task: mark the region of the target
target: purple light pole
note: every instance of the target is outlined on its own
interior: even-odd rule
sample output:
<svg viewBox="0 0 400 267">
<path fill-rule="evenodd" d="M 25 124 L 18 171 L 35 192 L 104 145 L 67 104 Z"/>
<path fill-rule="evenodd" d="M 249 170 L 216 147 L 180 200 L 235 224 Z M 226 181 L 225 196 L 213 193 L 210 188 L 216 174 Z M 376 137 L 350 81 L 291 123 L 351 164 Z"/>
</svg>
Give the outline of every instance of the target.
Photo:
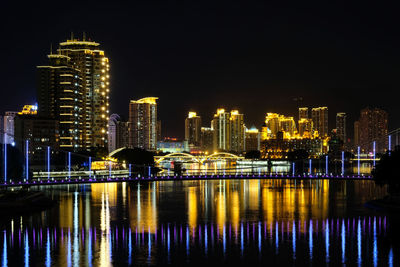
<svg viewBox="0 0 400 267">
<path fill-rule="evenodd" d="M 391 135 L 389 135 L 388 138 L 388 148 L 389 154 L 390 156 L 391 146 Z"/>
<path fill-rule="evenodd" d="M 344 158 L 344 151 L 342 151 L 342 175 L 344 175 L 344 161 L 345 163 Z"/>
<path fill-rule="evenodd" d="M 310 157 L 309 162 L 309 173 L 311 176 L 312 172 L 312 160 Z"/>
<path fill-rule="evenodd" d="M 358 162 L 358 175 L 360 175 L 360 146 L 358 146 L 357 150 L 358 156 L 357 154 Z"/>
<path fill-rule="evenodd" d="M 91 164 L 92 160 L 91 157 L 89 157 L 89 161 L 88 166 L 89 164 L 88 168 L 89 166 L 89 178 L 91 178 Z"/>
<path fill-rule="evenodd" d="M 326 174 L 327 176 L 329 171 L 328 168 L 328 155 L 326 155 Z"/>
<path fill-rule="evenodd" d="M 29 177 L 29 140 L 26 140 L 26 181 L 28 181 Z"/>
<path fill-rule="evenodd" d="M 292 167 L 292 175 L 294 178 L 295 174 L 295 162 L 293 162 Z"/>
<path fill-rule="evenodd" d="M 112 172 L 112 163 L 113 162 L 109 161 L 109 178 L 111 178 L 112 174 L 111 176 Z"/>
<path fill-rule="evenodd" d="M 374 141 L 373 144 L 373 165 L 375 168 L 376 160 L 376 141 Z"/>
<path fill-rule="evenodd" d="M 48 146 L 47 149 L 47 167 L 48 177 L 48 181 L 50 178 L 50 146 Z"/>
<path fill-rule="evenodd" d="M 7 149 L 6 136 L 4 133 L 4 183 L 8 182 L 7 181 Z"/>
<path fill-rule="evenodd" d="M 131 164 L 129 164 L 129 177 L 131 177 Z"/>
<path fill-rule="evenodd" d="M 68 177 L 70 180 L 71 176 L 71 152 L 68 152 Z"/>
</svg>

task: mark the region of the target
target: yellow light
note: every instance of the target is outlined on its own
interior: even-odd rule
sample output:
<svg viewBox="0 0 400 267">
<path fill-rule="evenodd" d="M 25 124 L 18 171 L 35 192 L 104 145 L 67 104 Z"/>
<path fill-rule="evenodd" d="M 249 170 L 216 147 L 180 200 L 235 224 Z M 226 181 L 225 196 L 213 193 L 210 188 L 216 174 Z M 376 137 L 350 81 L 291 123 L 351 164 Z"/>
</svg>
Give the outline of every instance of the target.
<svg viewBox="0 0 400 267">
<path fill-rule="evenodd" d="M 189 112 L 188 114 L 188 118 L 192 118 L 197 116 L 197 113 L 195 112 Z"/>
</svg>

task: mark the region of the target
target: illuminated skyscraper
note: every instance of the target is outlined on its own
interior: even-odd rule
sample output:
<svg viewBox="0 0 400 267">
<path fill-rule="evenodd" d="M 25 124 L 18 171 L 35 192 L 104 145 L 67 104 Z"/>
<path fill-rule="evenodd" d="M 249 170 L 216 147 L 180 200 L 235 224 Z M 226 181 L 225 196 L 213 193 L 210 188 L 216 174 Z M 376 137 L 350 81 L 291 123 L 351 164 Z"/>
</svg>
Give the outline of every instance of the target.
<svg viewBox="0 0 400 267">
<path fill-rule="evenodd" d="M 2 142 L 6 141 L 4 142 L 7 144 L 12 144 L 14 141 L 14 119 L 18 112 L 12 111 L 7 111 L 4 116 L 3 119 L 3 126 L 4 136 Z"/>
<path fill-rule="evenodd" d="M 312 108 L 312 118 L 314 130 L 318 131 L 319 136 L 322 137 L 327 137 L 329 133 L 328 130 L 328 107 L 319 107 L 317 108 Z"/>
<path fill-rule="evenodd" d="M 132 148 L 136 147 L 152 151 L 155 151 L 157 148 L 157 102 L 156 104 L 157 97 L 148 97 L 137 100 L 131 100 L 129 107 L 129 122 L 130 126 L 129 141 L 129 146 Z"/>
<path fill-rule="evenodd" d="M 359 121 L 355 121 L 354 124 L 354 143 L 355 149 L 358 145 L 359 147 L 360 141 L 360 125 Z"/>
<path fill-rule="evenodd" d="M 97 147 L 107 147 L 107 132 L 109 112 L 109 68 L 110 70 L 109 60 L 105 55 L 104 51 L 99 49 L 100 44 L 92 41 L 72 39 L 65 42 L 60 43 L 60 47 L 58 50 L 60 54 L 68 57 L 72 63 L 74 68 L 78 69 L 80 73 L 82 92 L 83 107 L 82 112 L 83 119 L 82 136 L 82 144 L 84 148 Z"/>
<path fill-rule="evenodd" d="M 346 132 L 346 113 L 337 113 L 336 118 L 336 129 L 338 138 L 340 139 L 346 144 L 347 142 L 346 137 L 347 139 Z"/>
<path fill-rule="evenodd" d="M 201 117 L 196 114 L 196 112 L 190 112 L 189 111 L 188 116 L 185 120 L 185 138 L 190 146 L 194 146 L 199 147 L 201 142 L 201 126 L 202 122 L 201 121 Z"/>
<path fill-rule="evenodd" d="M 304 119 L 308 119 L 309 117 L 308 110 L 310 109 L 307 107 L 302 107 L 300 108 L 299 109 L 299 120 Z"/>
<path fill-rule="evenodd" d="M 299 133 L 300 137 L 305 138 L 311 138 L 313 135 L 313 124 L 312 119 L 311 119 L 301 118 L 298 123 Z"/>
<path fill-rule="evenodd" d="M 213 141 L 214 137 L 214 131 L 212 128 L 208 127 L 202 127 L 201 130 L 201 150 L 211 155 L 214 149 Z"/>
<path fill-rule="evenodd" d="M 221 108 L 222 109 L 218 109 L 216 115 L 215 113 L 214 118 L 212 121 L 212 125 L 214 136 L 213 140 L 214 146 L 214 150 L 218 150 L 229 151 L 230 149 L 230 133 L 231 135 L 230 129 L 231 125 L 230 124 L 230 114 L 223 109 Z"/>
<path fill-rule="evenodd" d="M 359 128 L 359 145 L 364 152 L 373 152 L 373 142 L 376 141 L 376 151 L 382 153 L 386 151 L 388 142 L 387 138 L 388 130 L 388 115 L 386 111 L 376 108 L 372 109 L 366 108 L 360 111 Z"/>
<path fill-rule="evenodd" d="M 244 118 L 243 114 L 240 114 L 238 110 L 232 110 L 230 114 L 230 150 L 239 153 L 243 152 L 244 150 L 245 142 L 244 144 L 245 132 Z"/>
<path fill-rule="evenodd" d="M 245 134 L 245 151 L 260 150 L 260 143 L 261 135 L 258 129 L 254 127 L 250 128 L 252 129 L 247 129 L 246 127 Z"/>
<path fill-rule="evenodd" d="M 41 66 L 37 66 L 37 87 L 38 109 L 38 116 L 42 118 L 54 119 L 59 121 L 60 148 L 70 150 L 80 150 L 83 146 L 83 133 L 84 119 L 83 115 L 84 105 L 84 89 L 82 86 L 81 72 L 68 56 L 57 54 L 50 54 L 48 57 L 48 65 Z"/>
<path fill-rule="evenodd" d="M 108 130 L 108 151 L 111 152 L 117 149 L 124 147 L 128 147 L 129 141 L 129 123 L 125 121 L 122 121 L 121 117 L 117 114 L 112 114 L 110 117 L 109 121 Z"/>
<path fill-rule="evenodd" d="M 265 121 L 265 127 L 263 127 L 263 131 L 262 135 L 263 139 L 270 139 L 277 138 L 278 132 L 283 132 L 284 134 L 284 138 L 288 138 L 293 137 L 296 131 L 296 127 L 295 122 L 293 117 L 286 117 L 286 116 L 275 113 L 267 113 L 267 115 Z M 267 131 L 266 133 L 264 132 Z"/>
</svg>

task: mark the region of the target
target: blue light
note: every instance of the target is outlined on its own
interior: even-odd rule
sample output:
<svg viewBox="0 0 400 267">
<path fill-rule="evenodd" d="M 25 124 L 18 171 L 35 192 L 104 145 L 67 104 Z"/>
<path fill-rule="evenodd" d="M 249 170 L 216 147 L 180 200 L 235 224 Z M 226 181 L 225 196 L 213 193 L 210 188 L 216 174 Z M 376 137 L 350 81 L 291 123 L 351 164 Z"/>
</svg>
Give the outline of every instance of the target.
<svg viewBox="0 0 400 267">
<path fill-rule="evenodd" d="M 376 162 L 376 141 L 374 141 L 373 144 L 373 166 L 375 166 Z"/>
<path fill-rule="evenodd" d="M 329 263 L 329 245 L 330 247 L 329 240 L 329 222 L 327 218 L 325 225 L 325 240 L 326 256 L 326 263 Z"/>
<path fill-rule="evenodd" d="M 70 180 L 71 177 L 71 152 L 68 152 L 68 176 Z"/>
<path fill-rule="evenodd" d="M 342 151 L 342 175 L 344 175 L 344 166 L 345 162 L 344 157 L 344 151 Z"/>
<path fill-rule="evenodd" d="M 328 154 L 326 157 L 326 174 L 327 176 L 329 172 L 328 167 L 329 159 L 328 158 Z"/>
<path fill-rule="evenodd" d="M 361 234 L 361 226 L 360 219 L 358 219 L 357 234 L 357 242 L 358 258 L 358 266 L 361 266 L 362 260 L 362 253 L 361 249 L 362 251 Z"/>
<path fill-rule="evenodd" d="M 29 179 L 29 140 L 26 140 L 26 166 L 25 164 L 26 168 L 26 181 L 30 180 Z"/>
<path fill-rule="evenodd" d="M 357 160 L 358 164 L 357 162 L 358 165 L 358 175 L 360 175 L 360 147 L 359 145 L 357 149 L 358 157 L 357 155 L 358 161 Z"/>
<path fill-rule="evenodd" d="M 390 155 L 391 147 L 391 135 L 389 135 L 388 138 L 388 149 Z"/>
<path fill-rule="evenodd" d="M 131 177 L 131 164 L 129 164 L 129 177 Z"/>
<path fill-rule="evenodd" d="M 28 234 L 27 230 L 26 230 L 24 242 L 24 262 L 26 267 L 30 266 L 29 265 L 29 249 Z"/>
<path fill-rule="evenodd" d="M 91 177 L 91 167 L 92 163 L 91 165 L 92 161 L 91 157 L 89 157 L 89 161 L 88 165 L 89 169 L 89 177 Z"/>
<path fill-rule="evenodd" d="M 6 184 L 7 180 L 7 145 L 4 139 L 4 181 Z"/>
<path fill-rule="evenodd" d="M 15 147 L 15 142 L 13 142 L 15 141 L 11 142 L 11 146 L 14 147 Z"/>
<path fill-rule="evenodd" d="M 374 217 L 373 230 L 373 265 L 376 266 L 378 265 L 378 256 L 377 239 L 376 222 L 376 217 Z"/>
<path fill-rule="evenodd" d="M 341 241 L 342 257 L 342 262 L 344 265 L 345 261 L 345 231 L 346 231 L 345 229 L 344 220 L 342 220 L 341 238 L 342 243 Z"/>
<path fill-rule="evenodd" d="M 47 150 L 47 167 L 48 177 L 48 181 L 50 178 L 50 148 L 48 145 Z"/>
<path fill-rule="evenodd" d="M 297 259 L 296 258 L 296 228 L 295 221 L 293 221 L 292 232 L 292 239 L 293 255 L 293 260 Z"/>
<path fill-rule="evenodd" d="M 309 159 L 309 173 L 311 176 L 312 172 L 312 159 Z"/>
</svg>

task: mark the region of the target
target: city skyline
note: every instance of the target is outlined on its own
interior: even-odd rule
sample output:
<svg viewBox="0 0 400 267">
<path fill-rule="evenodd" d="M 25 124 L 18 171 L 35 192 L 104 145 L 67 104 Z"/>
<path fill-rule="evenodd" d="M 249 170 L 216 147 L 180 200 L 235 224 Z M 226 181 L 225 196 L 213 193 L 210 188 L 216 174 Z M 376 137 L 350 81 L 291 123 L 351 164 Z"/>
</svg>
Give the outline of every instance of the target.
<svg viewBox="0 0 400 267">
<path fill-rule="evenodd" d="M 125 106 L 127 99 L 139 99 L 148 95 L 154 95 L 160 98 L 159 113 L 165 135 L 183 137 L 182 126 L 178 123 L 191 108 L 202 114 L 212 114 L 216 106 L 223 105 L 226 110 L 240 109 L 246 116 L 246 124 L 259 126 L 268 111 L 296 116 L 298 106 L 329 106 L 332 129 L 336 112 L 347 112 L 347 121 L 354 121 L 358 116 L 359 111 L 367 106 L 384 108 L 389 113 L 390 129 L 399 128 L 398 108 L 395 99 L 390 96 L 399 85 L 396 76 L 395 59 L 397 55 L 398 38 L 388 32 L 398 31 L 390 23 L 391 16 L 383 16 L 377 9 L 376 28 L 371 28 L 361 23 L 369 12 L 375 11 L 376 7 L 363 5 L 368 12 L 356 11 L 342 23 L 336 22 L 337 14 L 348 13 L 339 6 L 290 6 L 286 8 L 264 4 L 252 4 L 223 6 L 165 4 L 158 6 L 151 2 L 144 4 L 112 4 L 107 13 L 116 19 L 92 23 L 93 16 L 106 10 L 100 5 L 96 6 L 82 3 L 76 14 L 77 20 L 64 20 L 68 6 L 60 13 L 48 11 L 60 10 L 56 6 L 40 3 L 32 8 L 35 19 L 31 25 L 14 24 L 5 30 L 5 35 L 11 35 L 19 45 L 29 38 L 36 40 L 22 49 L 6 42 L 0 45 L 3 51 L 8 51 L 12 58 L 7 57 L 1 73 L 5 74 L 3 88 L 7 91 L 9 100 L 1 99 L 1 112 L 19 110 L 21 105 L 37 103 L 34 81 L 36 65 L 44 64 L 43 54 L 49 54 L 51 43 L 55 51 L 58 43 L 70 36 L 70 31 L 74 32 L 74 37 L 82 39 L 85 31 L 87 38 L 101 43 L 111 61 L 110 114 L 115 113 L 127 116 L 128 112 Z M 1 20 L 13 21 L 21 16 L 32 16 L 27 13 L 16 14 L 16 5 L 8 3 L 9 12 Z M 48 18 L 54 22 L 49 31 L 44 26 Z M 174 27 L 181 20 L 187 20 L 186 27 Z M 240 23 L 233 19 L 237 14 L 244 18 Z M 287 20 L 278 19 L 281 14 L 286 14 Z M 15 60 L 24 64 L 11 64 Z M 213 116 L 205 115 L 206 121 Z M 117 11 L 124 14 L 116 17 Z M 359 49 L 361 39 L 363 49 Z M 303 101 L 293 101 L 301 97 Z M 343 101 L 344 97 L 353 101 Z M 168 38 L 169 43 L 161 42 Z M 383 33 L 386 39 L 381 39 Z"/>
</svg>

